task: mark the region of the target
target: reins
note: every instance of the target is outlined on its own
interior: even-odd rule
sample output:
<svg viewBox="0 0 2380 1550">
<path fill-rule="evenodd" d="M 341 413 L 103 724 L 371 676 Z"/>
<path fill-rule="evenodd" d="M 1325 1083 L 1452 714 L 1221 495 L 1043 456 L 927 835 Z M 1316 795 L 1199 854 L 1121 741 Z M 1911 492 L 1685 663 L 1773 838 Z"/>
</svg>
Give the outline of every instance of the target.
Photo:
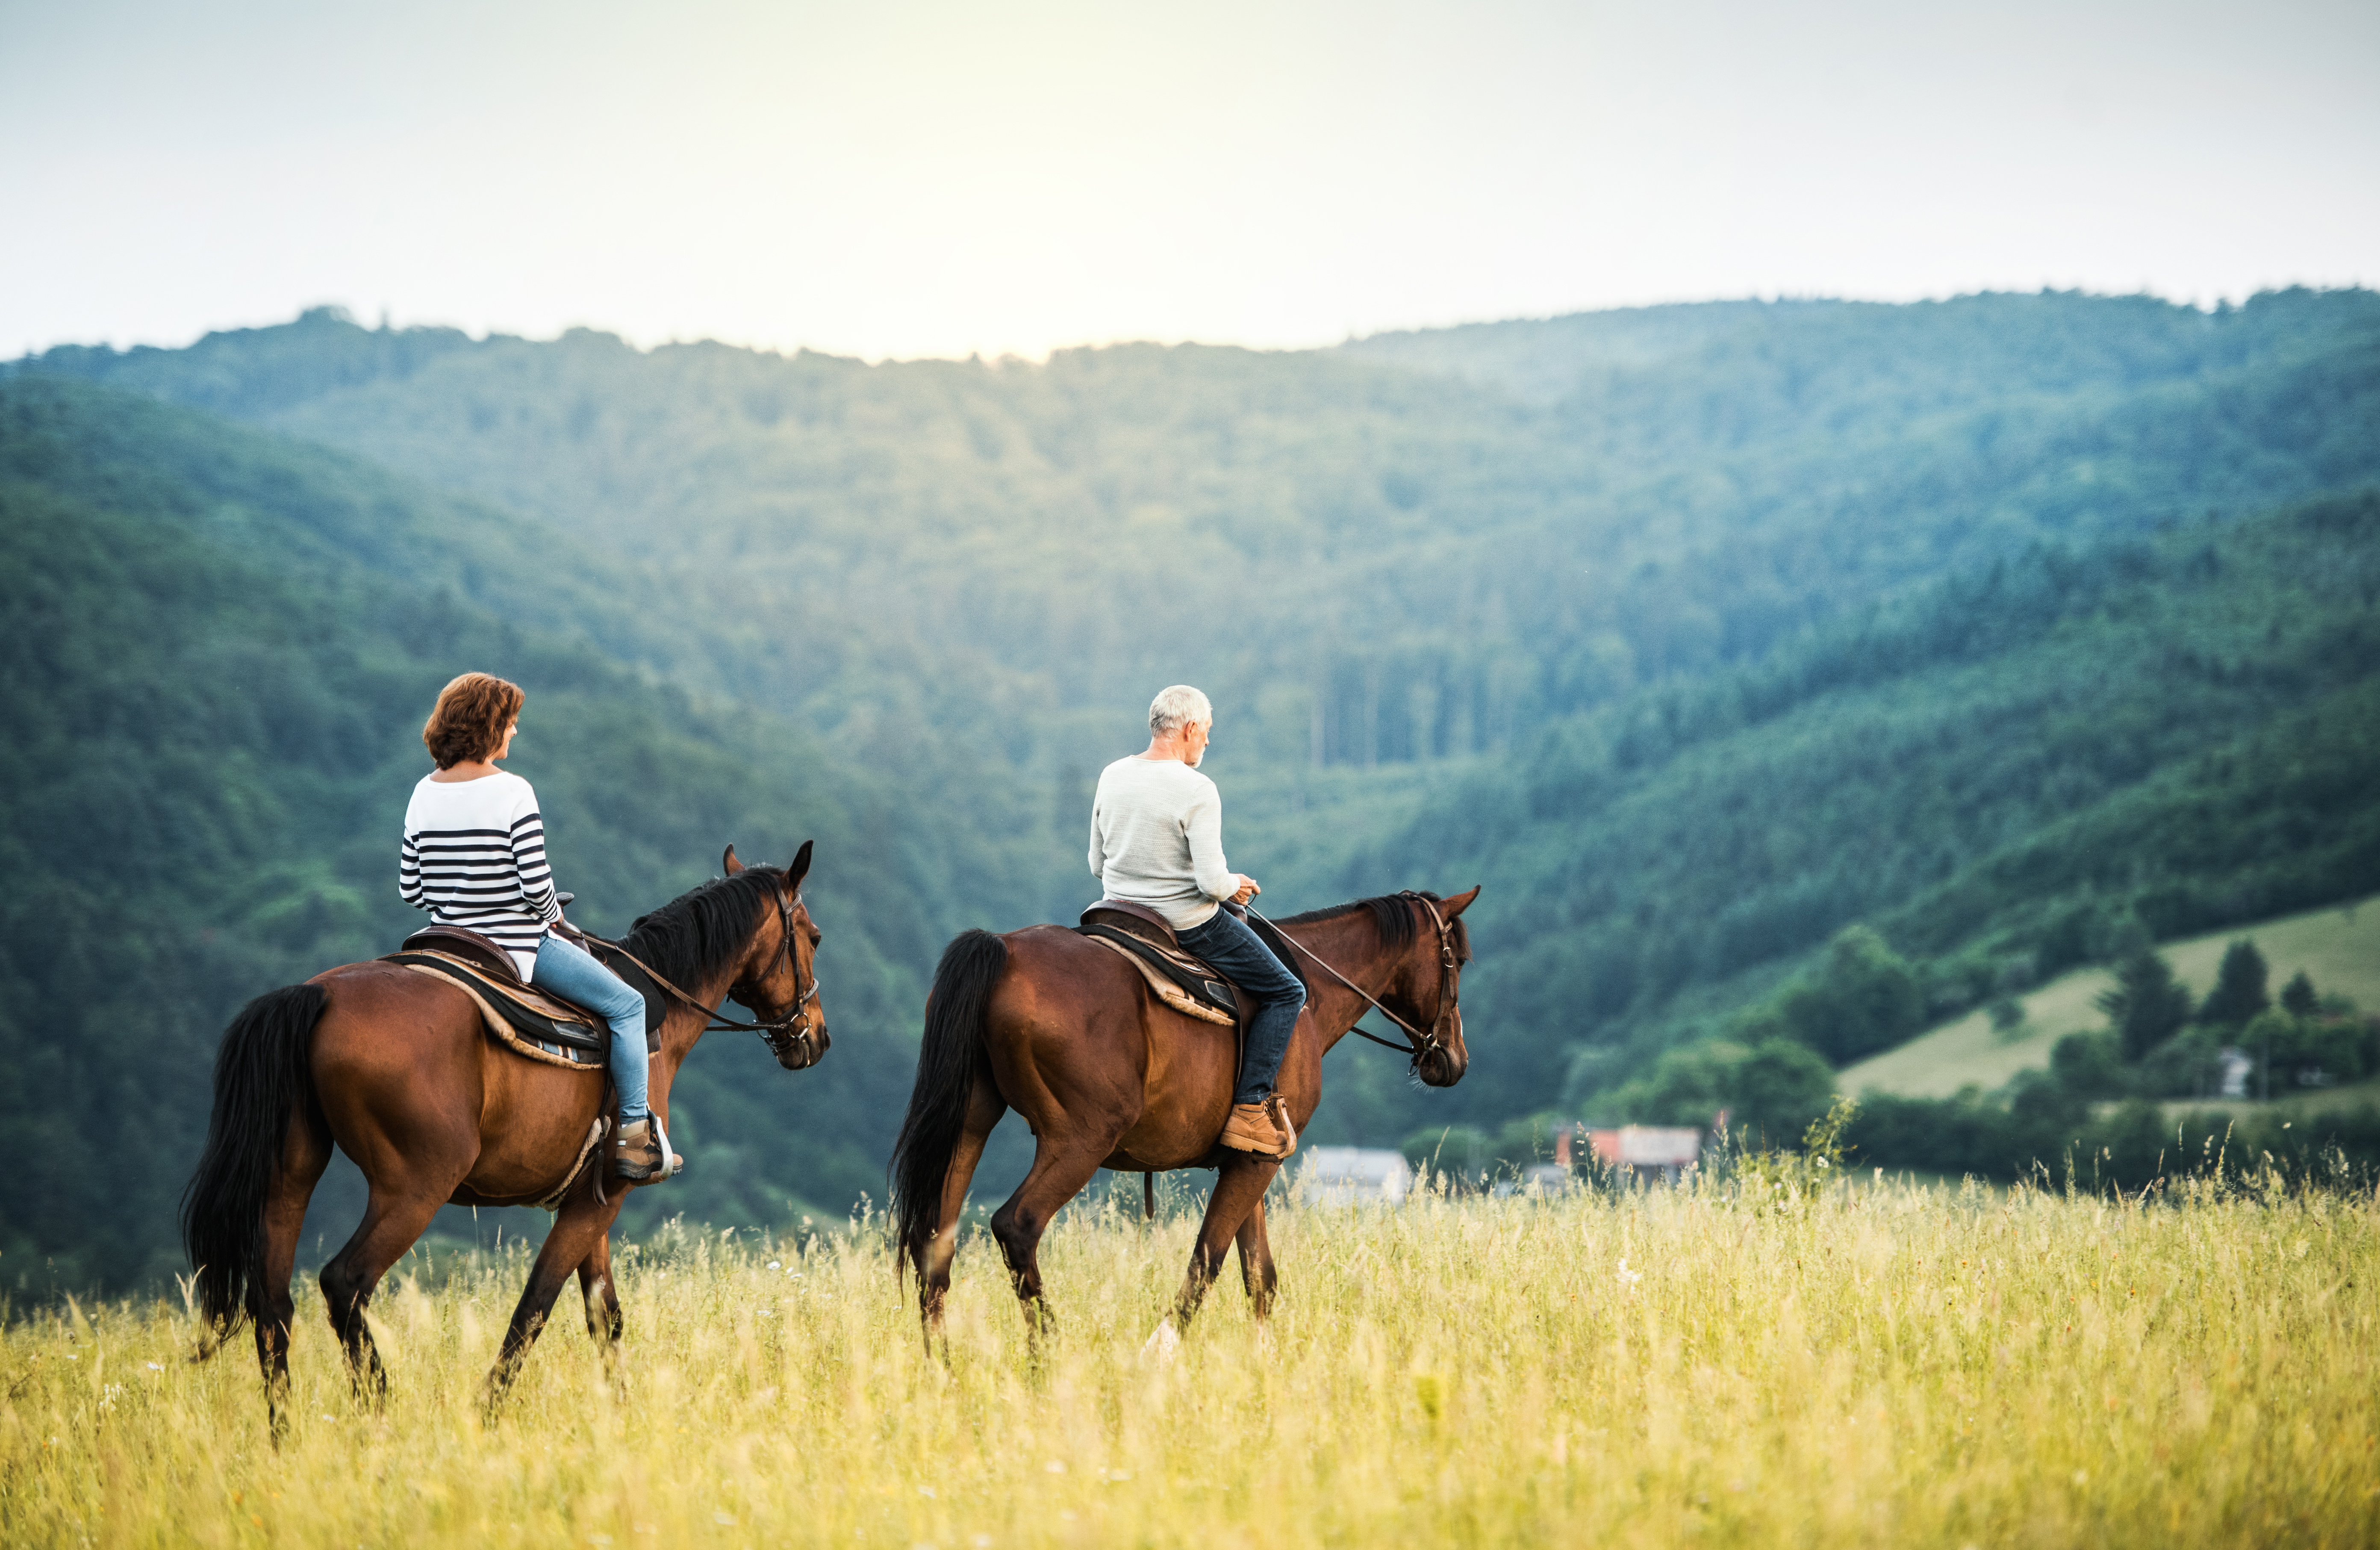
<svg viewBox="0 0 2380 1550">
<path fill-rule="evenodd" d="M 635 965 L 666 994 L 708 1019 L 703 1031 L 725 1030 L 757 1032 L 774 1054 L 782 1056 L 786 1047 L 784 1035 L 797 1022 L 806 1024 L 795 1041 L 796 1047 L 806 1047 L 810 1036 L 807 1024 L 808 1006 L 820 996 L 820 981 L 813 968 L 808 990 L 795 998 L 787 1011 L 779 1017 L 745 1023 L 727 1017 L 674 984 L 620 943 L 581 930 L 579 934 Z M 792 956 L 793 914 L 802 900 L 771 889 L 781 919 L 780 949 L 758 978 L 765 980 L 782 957 L 791 963 L 797 989 L 802 978 L 798 960 Z M 739 987 L 731 987 L 726 995 L 749 1008 L 737 993 Z"/>
<path fill-rule="evenodd" d="M 1438 932 L 1441 972 L 1439 1009 L 1427 1034 L 1402 1018 L 1250 905 L 1243 906 L 1247 914 L 1264 922 L 1287 943 L 1409 1034 L 1409 1043 L 1400 1044 L 1378 1036 L 1353 1023 L 1347 1031 L 1378 1045 L 1408 1053 L 1415 1068 L 1427 1055 L 1443 1048 L 1439 1032 L 1459 1002 L 1459 977 L 1449 928 L 1435 904 L 1428 898 L 1408 890 L 1398 895 L 1427 909 Z"/>
</svg>

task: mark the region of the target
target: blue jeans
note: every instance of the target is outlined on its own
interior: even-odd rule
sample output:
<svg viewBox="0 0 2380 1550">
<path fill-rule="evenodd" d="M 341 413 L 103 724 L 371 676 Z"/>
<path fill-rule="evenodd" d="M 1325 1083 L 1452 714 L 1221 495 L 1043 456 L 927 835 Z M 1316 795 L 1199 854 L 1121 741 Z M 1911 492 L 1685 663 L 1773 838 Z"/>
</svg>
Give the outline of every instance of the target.
<svg viewBox="0 0 2380 1550">
<path fill-rule="evenodd" d="M 1176 935 L 1183 949 L 1208 963 L 1230 979 L 1241 994 L 1254 999 L 1257 1009 L 1250 1022 L 1245 1055 L 1233 1103 L 1257 1104 L 1273 1093 L 1279 1069 L 1305 996 L 1303 985 L 1242 919 L 1220 907 L 1207 923 Z"/>
<path fill-rule="evenodd" d="M 613 1032 L 608 1065 L 620 1099 L 620 1120 L 624 1125 L 648 1115 L 648 1060 L 644 999 L 586 951 L 551 932 L 540 939 L 531 983 L 604 1017 Z"/>
</svg>

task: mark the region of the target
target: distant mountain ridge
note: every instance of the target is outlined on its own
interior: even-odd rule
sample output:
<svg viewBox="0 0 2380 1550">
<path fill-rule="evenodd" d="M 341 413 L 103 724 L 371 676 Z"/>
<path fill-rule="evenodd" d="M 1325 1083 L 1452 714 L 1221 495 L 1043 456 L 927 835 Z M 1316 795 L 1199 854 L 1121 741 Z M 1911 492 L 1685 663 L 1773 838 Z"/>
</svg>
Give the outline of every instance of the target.
<svg viewBox="0 0 2380 1550">
<path fill-rule="evenodd" d="M 2380 295 L 2289 291 L 2212 314 L 2135 297 L 1985 296 L 1925 305 L 1723 302 L 1379 337 L 1323 353 L 1132 345 L 1059 353 L 1046 366 L 859 362 L 690 344 L 641 353 L 586 330 L 543 344 L 435 330 L 369 331 L 319 310 L 288 326 L 213 335 L 185 351 L 55 350 L 6 369 L 73 374 L 256 420 L 537 518 L 686 592 L 805 620 L 797 660 L 789 632 L 757 628 L 697 680 L 864 743 L 891 702 L 941 728 L 989 716 L 1009 759 L 1046 781 L 1092 761 L 1150 682 L 1195 678 L 1224 695 L 1267 763 L 1380 764 L 1509 748 L 1537 726 L 1673 676 L 1754 660 L 1809 624 L 2037 541 L 2079 542 L 2380 478 Z"/>
</svg>

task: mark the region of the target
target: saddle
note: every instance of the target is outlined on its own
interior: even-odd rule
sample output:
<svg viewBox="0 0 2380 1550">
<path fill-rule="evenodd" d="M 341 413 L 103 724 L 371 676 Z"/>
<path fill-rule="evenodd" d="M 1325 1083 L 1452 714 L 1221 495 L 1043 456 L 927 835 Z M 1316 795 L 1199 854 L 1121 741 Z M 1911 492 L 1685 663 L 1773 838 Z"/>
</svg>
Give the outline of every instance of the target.
<svg viewBox="0 0 2380 1550">
<path fill-rule="evenodd" d="M 506 1047 L 531 1060 L 580 1071 L 604 1071 L 612 1029 L 601 1015 L 521 981 L 510 952 L 492 938 L 464 927 L 433 924 L 405 938 L 399 951 L 380 960 L 446 980 L 464 991 L 480 1008 L 490 1035 Z M 657 1049 L 662 1008 L 661 990 L 634 964 L 614 957 L 606 963 L 646 998 L 648 1052 Z"/>
<path fill-rule="evenodd" d="M 1160 913 L 1134 902 L 1103 899 L 1084 911 L 1076 932 L 1120 954 L 1135 966 L 1154 994 L 1170 1009 L 1201 1021 L 1237 1028 L 1241 1021 L 1241 1002 L 1235 988 L 1219 971 L 1181 949 L 1174 930 Z"/>
</svg>

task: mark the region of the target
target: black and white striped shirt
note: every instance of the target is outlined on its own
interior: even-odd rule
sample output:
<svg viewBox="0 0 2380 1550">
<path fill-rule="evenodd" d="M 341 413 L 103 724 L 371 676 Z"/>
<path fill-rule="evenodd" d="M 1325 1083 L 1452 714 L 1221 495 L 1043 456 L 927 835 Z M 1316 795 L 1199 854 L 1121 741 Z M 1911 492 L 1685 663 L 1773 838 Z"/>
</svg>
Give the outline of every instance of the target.
<svg viewBox="0 0 2380 1550">
<path fill-rule="evenodd" d="M 441 782 L 426 777 L 415 787 L 405 816 L 399 878 L 403 899 L 442 924 L 467 927 L 494 938 L 510 951 L 524 981 L 531 978 L 539 939 L 562 916 L 546 856 L 541 818 L 533 789 L 523 778 L 502 772 L 465 781 Z"/>
</svg>

